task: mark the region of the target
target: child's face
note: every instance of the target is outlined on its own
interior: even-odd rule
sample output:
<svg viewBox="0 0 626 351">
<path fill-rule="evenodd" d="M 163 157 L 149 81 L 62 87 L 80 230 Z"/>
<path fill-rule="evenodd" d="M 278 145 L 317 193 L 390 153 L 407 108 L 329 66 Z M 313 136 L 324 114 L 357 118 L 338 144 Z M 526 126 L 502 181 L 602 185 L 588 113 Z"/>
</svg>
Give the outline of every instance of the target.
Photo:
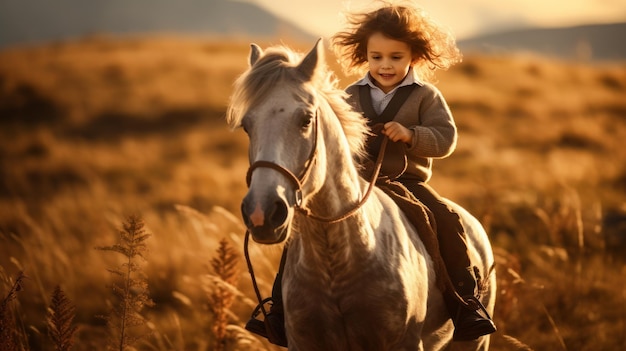
<svg viewBox="0 0 626 351">
<path fill-rule="evenodd" d="M 412 60 L 412 53 L 409 45 L 403 42 L 388 38 L 378 31 L 369 37 L 367 44 L 367 56 L 370 75 L 375 80 L 375 84 L 382 90 L 387 93 L 400 84 L 407 74 L 411 66 Z"/>
</svg>

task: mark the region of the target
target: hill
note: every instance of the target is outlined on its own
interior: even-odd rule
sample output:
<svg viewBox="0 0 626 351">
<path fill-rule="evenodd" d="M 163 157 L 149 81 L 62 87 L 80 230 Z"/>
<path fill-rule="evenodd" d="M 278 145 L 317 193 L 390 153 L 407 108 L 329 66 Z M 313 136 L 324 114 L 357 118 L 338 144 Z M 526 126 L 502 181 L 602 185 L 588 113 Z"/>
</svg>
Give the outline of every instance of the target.
<svg viewBox="0 0 626 351">
<path fill-rule="evenodd" d="M 158 0 L 137 0 L 133 1 L 115 0 L 93 2 L 78 0 L 57 0 L 53 4 L 34 1 L 0 1 L 0 48 L 21 44 L 33 44 L 64 40 L 92 35 L 135 35 L 158 34 L 268 38 L 279 38 L 287 42 L 314 42 L 315 36 L 301 29 L 297 24 L 278 17 L 251 2 L 231 0 L 182 0 L 178 1 Z M 626 48 L 622 42 L 626 34 L 626 22 L 602 25 L 589 25 L 560 28 L 530 28 L 492 33 L 460 41 L 459 45 L 464 52 L 485 53 L 517 52 L 521 51 L 568 59 L 603 60 L 626 60 Z"/>
<path fill-rule="evenodd" d="M 6 304 L 17 321 L 15 329 L 27 337 L 28 347 L 14 349 L 51 351 L 53 346 L 46 338 L 46 313 L 51 293 L 58 284 L 76 306 L 76 323 L 79 328 L 72 351 L 101 350 L 108 336 L 101 318 L 113 303 L 110 268 L 120 263 L 116 258 L 92 248 L 112 245 L 119 240 L 122 221 L 129 214 L 141 214 L 149 233 L 147 263 L 142 266 L 155 307 L 145 310 L 150 335 L 137 346 L 137 350 L 212 350 L 214 320 L 209 297 L 219 282 L 207 266 L 223 239 L 241 252 L 244 229 L 238 211 L 246 190 L 247 136 L 242 130 L 229 131 L 223 118 L 232 83 L 246 67 L 250 41 L 192 39 L 166 36 L 118 39 L 102 37 L 10 49 L 0 51 L 0 299 L 5 297 L 20 270 L 28 276 L 14 299 Z M 495 320 L 498 327 L 491 350 L 620 350 L 626 343 L 625 282 L 626 168 L 626 99 L 625 63 L 588 64 L 524 55 L 466 55 L 464 62 L 439 75 L 439 86 L 452 110 L 460 132 L 458 149 L 451 157 L 436 161 L 432 186 L 476 215 L 486 228 L 496 251 L 498 292 Z M 248 273 L 243 267 L 234 282 L 236 297 L 228 313 L 228 350 L 279 351 L 241 329 L 255 304 Z M 255 246 L 251 248 L 256 276 L 264 295 L 270 292 L 281 250 Z M 343 87 L 353 78 L 340 76 Z M 312 44 L 308 42 L 298 48 L 307 51 Z M 240 253 L 238 266 L 245 267 Z"/>
<path fill-rule="evenodd" d="M 59 0 L 52 3 L 33 1 L 0 1 L 0 47 L 19 44 L 39 43 L 63 40 L 94 34 L 133 34 L 164 33 L 203 36 L 213 36 L 280 37 L 298 40 L 312 40 L 311 35 L 295 25 L 277 17 L 254 4 L 247 2 L 227 0 L 184 0 L 176 1 L 162 0 L 136 1 L 114 0 L 101 1 Z"/>
<path fill-rule="evenodd" d="M 588 25 L 559 28 L 532 28 L 499 32 L 475 37 L 459 42 L 459 46 L 464 52 L 487 53 L 510 53 L 529 52 L 542 55 L 567 59 L 576 59 L 600 61 L 609 61 L 626 60 L 626 46 L 622 44 L 626 34 L 626 23 L 616 23 L 612 24 Z"/>
</svg>

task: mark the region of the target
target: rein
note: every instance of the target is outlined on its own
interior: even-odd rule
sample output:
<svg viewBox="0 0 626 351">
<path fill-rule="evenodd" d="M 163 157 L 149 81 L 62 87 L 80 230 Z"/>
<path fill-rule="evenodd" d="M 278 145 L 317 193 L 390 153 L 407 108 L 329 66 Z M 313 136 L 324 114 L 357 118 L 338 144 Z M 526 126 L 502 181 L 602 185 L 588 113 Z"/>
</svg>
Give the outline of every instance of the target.
<svg viewBox="0 0 626 351">
<path fill-rule="evenodd" d="M 296 187 L 296 202 L 295 209 L 313 219 L 323 222 L 332 224 L 340 222 L 354 215 L 365 203 L 369 197 L 376 183 L 380 171 L 388 141 L 388 137 L 384 137 L 380 149 L 376 162 L 374 166 L 374 170 L 366 192 L 361 200 L 354 207 L 343 214 L 333 217 L 323 217 L 315 215 L 308 209 L 302 206 L 302 184 L 306 179 L 310 173 L 311 166 L 315 161 L 317 142 L 317 118 L 316 120 L 316 131 L 315 144 L 307 161 L 301 177 L 295 176 L 293 172 L 273 162 L 260 160 L 253 163 L 248 170 L 246 177 L 246 181 L 249 188 L 252 174 L 254 170 L 261 167 L 274 169 L 290 180 Z M 258 307 L 266 320 L 268 312 L 264 306 L 266 302 L 271 301 L 271 298 L 263 299 L 258 286 L 249 253 L 249 243 L 250 231 L 246 230 L 244 241 L 244 254 L 255 294 L 259 303 Z M 282 254 L 279 271 L 280 272 L 284 267 L 287 250 L 285 246 Z M 267 328 L 269 333 L 272 333 L 271 328 Z"/>
<path fill-rule="evenodd" d="M 380 171 L 384 157 L 386 147 L 388 142 L 388 138 L 384 137 L 380 147 L 380 150 L 374 167 L 374 171 L 370 180 L 368 188 L 362 199 L 351 209 L 345 213 L 332 217 L 324 217 L 316 215 L 307 208 L 302 205 L 303 196 L 302 193 L 302 185 L 306 180 L 310 173 L 312 164 L 315 162 L 317 153 L 317 137 L 319 128 L 316 115 L 316 124 L 314 145 L 308 158 L 301 176 L 299 177 L 288 169 L 276 163 L 270 161 L 260 160 L 253 163 L 247 171 L 246 180 L 247 185 L 249 188 L 253 171 L 258 168 L 269 168 L 277 171 L 283 175 L 293 183 L 296 187 L 295 194 L 296 202 L 294 208 L 306 216 L 318 221 L 332 224 L 340 222 L 354 215 L 365 203 L 369 197 L 374 187 Z"/>
<path fill-rule="evenodd" d="M 298 210 L 307 216 L 315 220 L 332 224 L 340 222 L 354 215 L 365 203 L 368 199 L 376 183 L 377 178 L 378 178 L 384 157 L 385 150 L 388 142 L 388 138 L 384 136 L 374 168 L 374 171 L 371 178 L 366 192 L 361 200 L 352 209 L 341 215 L 333 217 L 323 217 L 315 215 L 308 209 L 298 205 L 295 210 Z M 298 186 L 302 186 L 299 183 Z"/>
</svg>

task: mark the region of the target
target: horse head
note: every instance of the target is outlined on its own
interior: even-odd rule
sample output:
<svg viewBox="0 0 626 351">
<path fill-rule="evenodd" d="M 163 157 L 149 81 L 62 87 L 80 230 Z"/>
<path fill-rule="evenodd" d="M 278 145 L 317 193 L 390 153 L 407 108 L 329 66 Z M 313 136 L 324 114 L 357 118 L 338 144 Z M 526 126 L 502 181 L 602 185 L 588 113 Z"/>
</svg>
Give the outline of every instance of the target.
<svg viewBox="0 0 626 351">
<path fill-rule="evenodd" d="M 241 210 L 244 221 L 254 240 L 259 243 L 270 244 L 282 242 L 287 238 L 294 213 L 294 208 L 302 203 L 303 186 L 307 187 L 306 194 L 313 191 L 314 182 L 304 182 L 315 162 L 318 139 L 318 106 L 312 85 L 316 78 L 316 71 L 323 57 L 322 45 L 319 40 L 314 48 L 301 60 L 297 60 L 288 50 L 269 50 L 265 53 L 258 45 L 252 44 L 249 60 L 250 68 L 240 79 L 241 89 L 233 95 L 231 104 L 238 104 L 240 111 L 239 123 L 248 135 L 250 143 L 249 148 L 250 167 L 247 178 L 249 190 L 241 204 Z"/>
</svg>

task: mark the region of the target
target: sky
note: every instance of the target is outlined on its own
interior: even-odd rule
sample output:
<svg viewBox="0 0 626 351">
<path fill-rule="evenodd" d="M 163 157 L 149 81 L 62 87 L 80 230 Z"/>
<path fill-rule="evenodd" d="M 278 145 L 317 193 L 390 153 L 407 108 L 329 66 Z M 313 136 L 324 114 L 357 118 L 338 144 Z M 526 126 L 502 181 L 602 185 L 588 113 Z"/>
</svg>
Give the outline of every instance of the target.
<svg viewBox="0 0 626 351">
<path fill-rule="evenodd" d="M 475 35 L 501 30 L 518 28 L 527 26 L 554 27 L 621 22 L 626 22 L 626 0 L 461 0 L 421 0 L 416 3 L 429 13 L 436 21 L 452 30 L 458 39 L 468 38 Z M 260 6 L 281 17 L 289 20 L 315 35 L 328 37 L 343 28 L 343 12 L 363 9 L 377 3 L 371 0 L 243 0 Z"/>
</svg>

